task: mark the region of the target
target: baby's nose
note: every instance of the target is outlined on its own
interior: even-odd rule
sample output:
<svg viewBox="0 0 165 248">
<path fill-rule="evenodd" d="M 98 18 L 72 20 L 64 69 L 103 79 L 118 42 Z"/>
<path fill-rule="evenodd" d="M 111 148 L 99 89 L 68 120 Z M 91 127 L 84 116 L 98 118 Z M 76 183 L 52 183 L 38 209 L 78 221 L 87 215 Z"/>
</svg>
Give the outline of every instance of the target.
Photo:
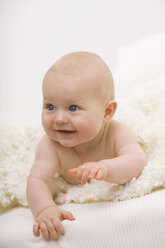
<svg viewBox="0 0 165 248">
<path fill-rule="evenodd" d="M 67 117 L 67 113 L 66 113 L 63 111 L 57 111 L 55 115 L 54 122 L 58 124 L 67 124 L 69 121 Z"/>
</svg>

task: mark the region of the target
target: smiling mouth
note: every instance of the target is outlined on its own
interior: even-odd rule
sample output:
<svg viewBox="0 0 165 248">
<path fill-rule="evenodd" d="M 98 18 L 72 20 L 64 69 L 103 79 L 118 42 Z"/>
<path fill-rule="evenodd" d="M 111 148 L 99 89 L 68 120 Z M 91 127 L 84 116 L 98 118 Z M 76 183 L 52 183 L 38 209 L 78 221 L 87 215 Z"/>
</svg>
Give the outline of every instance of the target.
<svg viewBox="0 0 165 248">
<path fill-rule="evenodd" d="M 62 135 L 66 136 L 76 133 L 76 131 L 66 130 L 58 130 L 56 131 Z"/>
</svg>

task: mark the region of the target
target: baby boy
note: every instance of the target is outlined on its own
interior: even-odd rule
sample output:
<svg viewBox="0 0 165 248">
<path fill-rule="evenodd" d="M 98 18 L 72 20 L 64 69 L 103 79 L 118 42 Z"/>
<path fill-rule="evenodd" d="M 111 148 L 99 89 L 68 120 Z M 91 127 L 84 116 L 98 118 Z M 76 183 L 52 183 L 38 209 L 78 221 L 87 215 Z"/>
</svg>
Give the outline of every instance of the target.
<svg viewBox="0 0 165 248">
<path fill-rule="evenodd" d="M 27 183 L 27 197 L 29 205 L 35 219 L 35 223 L 33 226 L 33 231 L 36 236 L 40 235 L 40 230 L 45 240 L 53 239 L 57 240 L 60 234 L 64 235 L 64 229 L 61 221 L 66 219 L 71 221 L 75 219 L 72 213 L 57 207 L 53 199 L 54 181 L 54 175 L 57 171 L 67 182 L 74 184 L 81 183 L 83 186 L 89 179 L 103 180 L 111 183 L 124 184 L 128 182 L 134 177 L 138 177 L 147 163 L 147 159 L 145 154 L 139 145 L 133 132 L 125 125 L 112 119 L 117 107 L 117 103 L 114 99 L 114 87 L 112 75 L 108 67 L 98 55 L 88 52 L 74 52 L 64 56 L 55 63 L 47 72 L 43 81 L 43 98 L 42 123 L 46 134 L 41 139 L 38 145 L 34 162 Z"/>
</svg>

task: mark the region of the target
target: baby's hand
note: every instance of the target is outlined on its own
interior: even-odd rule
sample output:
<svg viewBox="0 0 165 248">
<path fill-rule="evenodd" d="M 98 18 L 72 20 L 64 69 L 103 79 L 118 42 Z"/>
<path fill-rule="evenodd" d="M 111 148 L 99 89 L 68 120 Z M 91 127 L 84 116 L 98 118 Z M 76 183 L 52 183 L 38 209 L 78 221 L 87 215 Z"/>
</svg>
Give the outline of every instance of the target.
<svg viewBox="0 0 165 248">
<path fill-rule="evenodd" d="M 59 234 L 64 235 L 64 229 L 61 221 L 67 219 L 71 221 L 75 220 L 74 215 L 73 217 L 72 213 L 56 207 L 57 206 L 52 206 L 45 209 L 40 213 L 36 219 L 35 223 L 33 226 L 33 231 L 36 236 L 40 236 L 40 234 L 39 229 L 40 229 L 44 239 L 47 240 L 51 239 L 50 238 L 50 237 L 55 240 L 57 240 Z"/>
<path fill-rule="evenodd" d="M 91 162 L 85 163 L 77 168 L 71 169 L 68 170 L 68 173 L 75 175 L 76 175 L 78 183 L 79 182 L 81 182 L 81 184 L 86 184 L 86 183 L 88 179 L 92 179 L 94 178 L 98 180 L 106 180 L 108 172 L 107 167 L 105 164 L 100 161 L 101 162 Z"/>
</svg>

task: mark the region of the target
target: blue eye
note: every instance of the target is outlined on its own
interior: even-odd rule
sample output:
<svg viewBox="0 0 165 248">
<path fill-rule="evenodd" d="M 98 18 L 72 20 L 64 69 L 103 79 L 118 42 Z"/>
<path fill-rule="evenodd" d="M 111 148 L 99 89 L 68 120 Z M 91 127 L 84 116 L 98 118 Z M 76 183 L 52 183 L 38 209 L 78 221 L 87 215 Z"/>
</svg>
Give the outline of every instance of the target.
<svg viewBox="0 0 165 248">
<path fill-rule="evenodd" d="M 77 112 L 75 111 L 79 110 L 78 106 L 74 105 L 72 105 L 69 107 L 69 111 L 73 112 Z"/>
<path fill-rule="evenodd" d="M 51 111 L 52 111 L 56 108 L 52 105 L 50 103 L 48 106 L 48 110 Z"/>
</svg>

